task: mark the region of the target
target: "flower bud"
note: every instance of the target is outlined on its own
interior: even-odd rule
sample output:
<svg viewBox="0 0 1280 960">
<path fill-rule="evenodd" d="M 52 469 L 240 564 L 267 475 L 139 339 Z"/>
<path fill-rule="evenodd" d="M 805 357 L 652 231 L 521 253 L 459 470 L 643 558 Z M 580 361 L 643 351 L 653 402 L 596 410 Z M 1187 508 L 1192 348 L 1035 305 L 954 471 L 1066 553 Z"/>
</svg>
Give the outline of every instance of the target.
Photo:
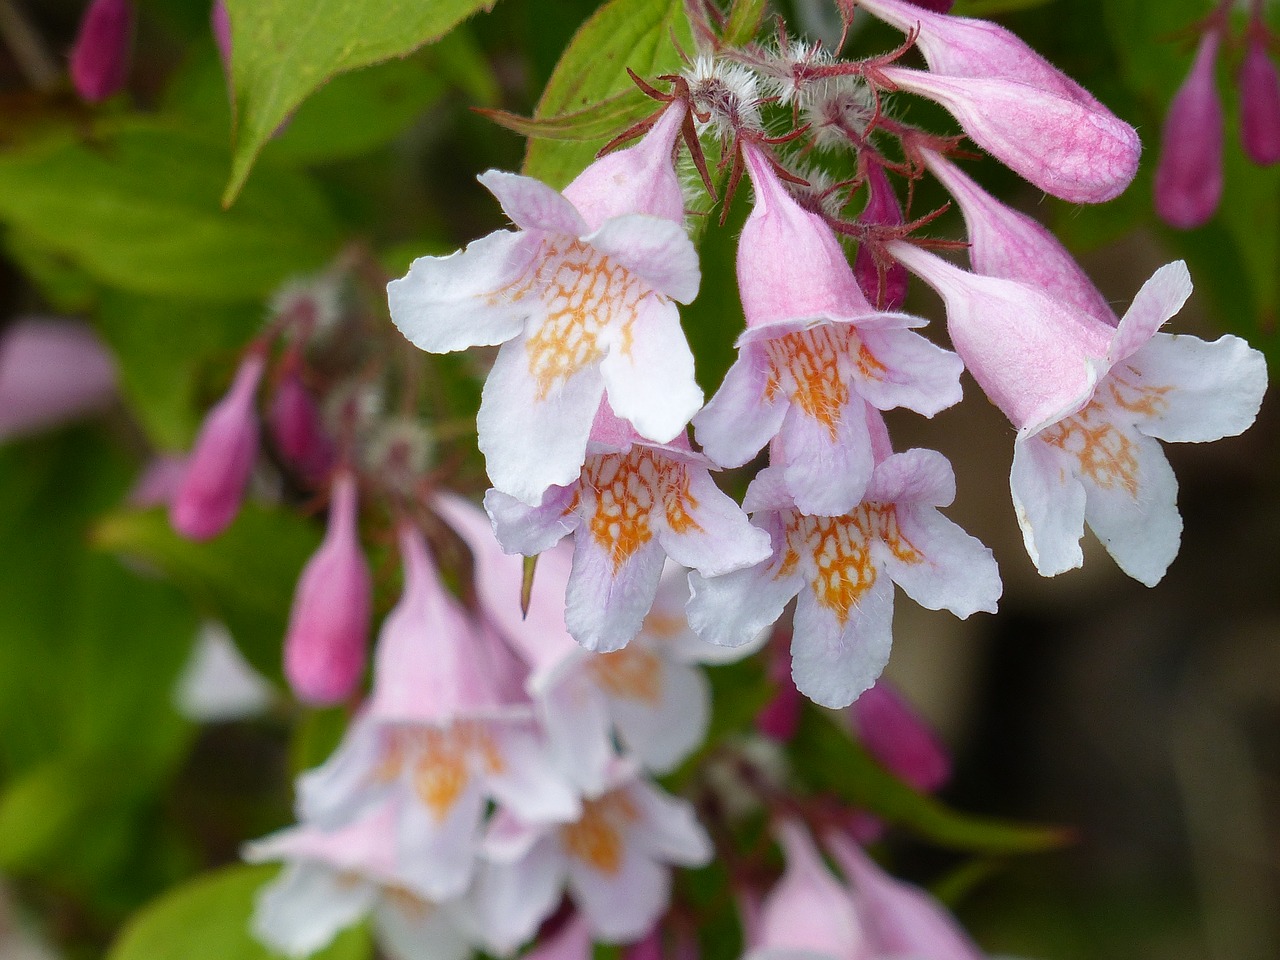
<svg viewBox="0 0 1280 960">
<path fill-rule="evenodd" d="M 206 540 L 218 535 L 231 523 L 239 509 L 257 454 L 259 431 L 253 402 L 265 367 L 265 356 L 255 351 L 243 361 L 227 394 L 209 412 L 196 439 L 184 477 L 170 508 L 170 521 L 175 530 L 192 540 Z"/>
<path fill-rule="evenodd" d="M 790 653 L 786 647 L 776 647 L 769 664 L 769 677 L 774 683 L 774 697 L 755 715 L 756 730 L 763 736 L 780 743 L 790 742 L 795 736 L 799 726 L 804 699 L 796 687 L 791 674 Z"/>
<path fill-rule="evenodd" d="M 855 257 L 853 268 L 859 286 L 866 298 L 879 309 L 892 311 L 900 309 L 906 298 L 909 272 L 899 264 L 890 262 L 882 277 L 871 244 L 865 242 L 860 244 Z M 866 168 L 866 178 L 868 197 L 866 204 L 858 218 L 858 222 L 866 225 L 899 226 L 904 223 L 904 217 L 895 192 L 882 167 L 871 161 Z"/>
<path fill-rule="evenodd" d="M 304 478 L 313 482 L 321 480 L 334 462 L 334 447 L 322 424 L 319 409 L 295 372 L 289 371 L 282 379 L 272 399 L 267 416 L 268 426 L 273 440 L 283 458 L 297 468 Z"/>
<path fill-rule="evenodd" d="M 1280 76 L 1267 51 L 1267 35 L 1260 23 L 1250 30 L 1248 48 L 1238 75 L 1241 98 L 1241 141 L 1246 154 L 1255 164 L 1269 166 L 1280 161 Z"/>
<path fill-rule="evenodd" d="M 1216 88 L 1215 69 L 1220 39 L 1218 31 L 1210 31 L 1202 40 L 1191 71 L 1171 102 L 1162 130 L 1161 151 L 1155 176 L 1154 195 L 1156 212 L 1166 223 L 1180 229 L 1190 229 L 1203 225 L 1212 217 L 1220 202 L 1223 186 L 1223 110 Z"/>
<path fill-rule="evenodd" d="M 230 83 L 231 75 L 232 41 L 231 24 L 224 0 L 215 0 L 210 12 L 210 24 L 212 33 L 217 46 L 224 73 Z"/>
<path fill-rule="evenodd" d="M 354 476 L 344 472 L 335 479 L 328 527 L 324 541 L 304 567 L 296 588 L 284 648 L 285 676 L 299 699 L 316 706 L 337 703 L 353 693 L 363 673 L 371 612 L 372 577 L 359 542 L 357 523 L 357 490 Z"/>
<path fill-rule="evenodd" d="M 70 74 L 75 88 L 80 97 L 89 102 L 100 102 L 120 91 L 124 87 L 127 76 L 135 15 L 135 11 L 131 0 L 92 0 L 82 19 L 78 35 L 71 53 Z"/>
<path fill-rule="evenodd" d="M 86 326 L 76 323 L 29 319 L 16 322 L 0 336 L 0 442 L 10 437 L 52 427 L 103 407 L 115 395 L 116 373 L 112 358 L 95 334 Z"/>
<path fill-rule="evenodd" d="M 940 788 L 950 778 L 951 764 L 946 750 L 923 719 L 882 679 L 860 696 L 848 709 L 854 730 L 870 754 L 898 777 L 920 791 L 931 792 Z"/>
</svg>

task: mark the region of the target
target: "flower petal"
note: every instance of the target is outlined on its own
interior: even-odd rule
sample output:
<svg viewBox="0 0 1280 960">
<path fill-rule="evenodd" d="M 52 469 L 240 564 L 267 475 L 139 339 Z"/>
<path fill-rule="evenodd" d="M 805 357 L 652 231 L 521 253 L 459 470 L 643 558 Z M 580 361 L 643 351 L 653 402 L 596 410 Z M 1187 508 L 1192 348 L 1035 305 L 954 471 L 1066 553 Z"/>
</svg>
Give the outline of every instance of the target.
<svg viewBox="0 0 1280 960">
<path fill-rule="evenodd" d="M 700 284 L 700 272 L 697 251 L 681 224 L 639 212 L 610 218 L 596 231 L 582 240 L 642 280 L 654 291 L 678 302 L 688 304 L 695 298 Z"/>
<path fill-rule="evenodd" d="M 710 688 L 704 673 L 695 667 L 660 656 L 637 644 L 606 657 L 640 656 L 646 658 L 653 674 L 649 683 L 627 690 L 614 686 L 609 689 L 609 709 L 623 744 L 648 769 L 659 775 L 669 773 L 701 744 L 707 733 L 710 711 Z"/>
<path fill-rule="evenodd" d="M 471 945 L 449 912 L 426 902 L 406 902 L 404 897 L 394 899 L 383 897 L 374 910 L 375 927 L 380 944 L 394 960 L 467 960 L 472 952 Z"/>
<path fill-rule="evenodd" d="M 469 895 L 476 917 L 477 934 L 489 951 L 506 957 L 534 936 L 541 922 L 550 914 L 561 899 L 566 867 L 564 857 L 549 838 L 539 842 L 523 857 L 512 863 L 481 862 L 474 887 Z"/>
<path fill-rule="evenodd" d="M 670 894 L 670 870 L 664 865 L 658 865 L 626 839 L 623 855 L 615 872 L 607 873 L 575 859 L 569 860 L 568 885 L 575 902 L 586 918 L 593 934 L 602 941 L 616 943 L 638 940 L 646 934 L 668 903 Z"/>
<path fill-rule="evenodd" d="M 772 561 L 710 579 L 695 573 L 689 575 L 691 597 L 687 608 L 689 624 L 704 641 L 726 647 L 739 647 L 756 639 L 760 633 L 773 625 L 782 614 L 787 604 L 801 588 L 802 580 L 798 573 L 781 574 L 779 561 Z"/>
<path fill-rule="evenodd" d="M 864 401 L 855 394 L 851 394 L 836 413 L 831 426 L 811 416 L 795 403 L 789 407 L 780 432 L 786 487 L 799 511 L 812 515 L 840 516 L 852 510 L 863 499 L 873 471 L 873 459 Z"/>
<path fill-rule="evenodd" d="M 1268 382 L 1264 356 L 1238 337 L 1226 335 L 1211 343 L 1189 336 L 1157 333 L 1149 342 L 1112 370 L 1110 379 L 1103 386 L 1119 390 L 1117 399 L 1141 431 L 1162 441 L 1203 442 L 1243 433 L 1255 420 Z"/>
<path fill-rule="evenodd" d="M 328 945 L 339 932 L 355 923 L 369 911 L 377 895 L 374 885 L 366 881 L 351 883 L 348 877 L 320 864 L 303 862 L 289 864 L 276 880 L 261 889 L 256 899 L 252 925 L 254 935 L 274 949 L 294 957 L 308 956 Z"/>
<path fill-rule="evenodd" d="M 396 826 L 396 844 L 399 855 L 398 873 L 409 887 L 424 897 L 434 901 L 447 900 L 461 895 L 470 885 L 480 844 L 480 828 L 487 800 L 486 792 L 473 776 L 444 811 L 444 819 L 437 819 L 437 811 L 428 807 L 419 796 L 407 797 L 402 804 Z"/>
<path fill-rule="evenodd" d="M 955 500 L 956 486 L 953 468 L 944 455 L 932 450 L 914 448 L 888 457 L 876 466 L 866 499 L 870 501 L 905 504 L 924 504 L 936 507 L 947 507 Z"/>
<path fill-rule="evenodd" d="M 497 769 L 488 773 L 486 780 L 495 799 L 522 820 L 530 823 L 572 820 L 581 810 L 577 794 L 548 761 L 547 749 L 530 730 L 508 729 L 496 733 L 501 759 Z"/>
<path fill-rule="evenodd" d="M 714 851 L 706 831 L 698 821 L 692 806 L 687 800 L 667 794 L 646 780 L 636 780 L 627 791 L 627 797 L 639 812 L 645 828 L 634 832 L 632 841 L 638 848 L 663 861 L 686 867 L 699 867 L 711 862 Z"/>
<path fill-rule="evenodd" d="M 843 624 L 834 610 L 820 602 L 812 589 L 802 589 L 798 595 L 792 643 L 792 673 L 798 690 L 823 707 L 840 708 L 847 706 L 878 679 L 888 661 L 892 642 L 893 584 L 889 576 L 879 575 L 849 611 Z"/>
<path fill-rule="evenodd" d="M 618 565 L 613 554 L 599 543 L 591 533 L 584 531 L 576 537 L 572 571 L 566 593 L 565 623 L 571 635 L 587 649 L 602 652 L 616 650 L 626 645 L 639 631 L 656 593 L 665 557 L 661 546 L 654 538 L 641 545 Z"/>
<path fill-rule="evenodd" d="M 677 514 L 668 509 L 664 523 L 659 526 L 657 536 L 666 553 L 679 564 L 696 569 L 705 576 L 714 577 L 761 562 L 771 555 L 771 543 L 767 533 L 752 525 L 739 505 L 719 489 L 707 471 L 694 464 L 685 466 L 688 485 L 681 500 L 682 511 Z"/>
<path fill-rule="evenodd" d="M 683 432 L 689 421 L 702 405 L 703 394 L 694 377 L 694 360 L 680 323 L 678 310 L 671 301 L 649 294 L 638 302 L 634 319 L 620 331 L 600 365 L 610 405 L 617 416 L 631 422 L 642 436 L 659 443 L 668 443 Z"/>
<path fill-rule="evenodd" d="M 728 468 L 742 466 L 759 452 L 780 430 L 788 406 L 776 392 L 771 398 L 767 392 L 767 356 L 752 344 L 743 344 L 739 349 L 739 355 L 726 374 L 719 388 L 708 403 L 693 419 L 697 438 L 705 454 L 719 466 Z"/>
<path fill-rule="evenodd" d="M 421 349 L 435 353 L 453 352 L 474 346 L 499 344 L 518 335 L 538 305 L 537 299 L 510 296 L 502 292 L 530 269 L 539 249 L 539 239 L 526 234 L 498 231 L 472 242 L 466 248 L 447 257 L 421 257 L 414 261 L 405 277 L 389 282 L 387 290 L 391 318 L 404 336 Z"/>
<path fill-rule="evenodd" d="M 959 402 L 962 395 L 959 379 L 964 366 L 959 356 L 934 344 L 919 334 L 903 329 L 859 330 L 865 351 L 858 359 L 857 392 L 873 406 L 883 411 L 902 406 L 929 417 Z"/>
<path fill-rule="evenodd" d="M 589 231 L 586 223 L 572 203 L 553 188 L 536 179 L 499 170 L 489 170 L 476 177 L 498 200 L 504 211 L 517 227 L 527 231 L 539 230 L 579 238 Z"/>
<path fill-rule="evenodd" d="M 562 487 L 554 485 L 546 490 L 541 506 L 531 506 L 497 490 L 489 490 L 484 497 L 484 506 L 492 522 L 496 537 L 506 553 L 533 556 L 549 549 L 576 529 L 580 521 L 580 514 L 573 508 L 577 490 L 576 485 Z"/>
<path fill-rule="evenodd" d="M 597 795 L 604 789 L 608 767 L 614 755 L 611 720 L 606 699 L 598 687 L 579 668 L 552 683 L 541 697 L 542 718 L 555 768 L 587 796 Z"/>
<path fill-rule="evenodd" d="M 1178 312 L 1192 292 L 1192 284 L 1185 261 L 1176 261 L 1160 267 L 1143 285 L 1120 322 L 1108 354 L 1108 362 L 1113 365 L 1125 359 L 1145 345 L 1164 323 Z"/>
<path fill-rule="evenodd" d="M 1002 588 L 997 565 L 990 550 L 932 507 L 921 505 L 910 507 L 899 505 L 896 510 L 899 536 L 897 543 L 881 541 L 873 544 L 873 551 L 890 576 L 914 601 L 929 609 L 946 609 L 963 619 L 978 611 L 995 613 Z"/>
<path fill-rule="evenodd" d="M 394 781 L 379 784 L 371 777 L 383 758 L 383 743 L 378 727 L 366 710 L 358 715 L 351 723 L 338 747 L 323 765 L 300 774 L 296 783 L 297 807 L 300 819 L 324 829 L 334 829 L 350 822 L 387 795 Z"/>
<path fill-rule="evenodd" d="M 595 366 L 588 366 L 570 377 L 564 384 L 544 398 L 529 368 L 524 336 L 503 345 L 486 382 L 477 419 L 479 449 L 485 454 L 488 474 L 496 489 L 531 505 L 539 504 L 548 487 L 571 485 L 578 477 L 584 460 L 591 424 L 604 392 L 604 384 Z"/>
<path fill-rule="evenodd" d="M 1035 436 L 1016 440 L 1010 478 L 1010 484 L 1015 510 L 1029 556 L 1042 576 L 1054 576 L 1082 565 L 1083 555 L 1080 544 L 1084 526 L 1085 489 L 1075 474 L 1070 456 Z"/>
</svg>

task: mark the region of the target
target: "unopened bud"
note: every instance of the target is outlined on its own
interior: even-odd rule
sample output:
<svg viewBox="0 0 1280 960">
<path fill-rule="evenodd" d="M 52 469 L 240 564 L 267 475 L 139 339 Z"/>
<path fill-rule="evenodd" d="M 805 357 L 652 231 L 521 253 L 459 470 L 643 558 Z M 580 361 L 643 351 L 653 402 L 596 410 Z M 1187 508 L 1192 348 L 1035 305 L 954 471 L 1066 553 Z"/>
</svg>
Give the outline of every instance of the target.
<svg viewBox="0 0 1280 960">
<path fill-rule="evenodd" d="M 243 361 L 227 394 L 209 412 L 196 439 L 184 476 L 170 509 L 170 521 L 175 530 L 192 540 L 206 540 L 218 535 L 231 523 L 239 509 L 257 454 L 260 431 L 254 408 L 254 400 L 265 366 L 265 356 L 255 351 Z"/>
<path fill-rule="evenodd" d="M 309 392 L 295 373 L 290 370 L 281 380 L 272 398 L 267 418 L 271 436 L 281 455 L 288 463 L 296 467 L 305 479 L 315 482 L 322 479 L 333 464 L 335 455 L 334 445 L 324 428 L 317 405 Z"/>
<path fill-rule="evenodd" d="M 906 299 L 909 276 L 906 268 L 886 257 L 883 268 L 877 263 L 874 245 L 864 241 L 858 248 L 854 262 L 854 274 L 860 288 L 868 300 L 879 309 L 892 311 L 900 308 Z M 868 162 L 866 166 L 867 203 L 858 218 L 859 223 L 870 226 L 901 226 L 905 221 L 896 193 L 882 167 L 874 162 Z"/>
<path fill-rule="evenodd" d="M 1274 63 L 1267 52 L 1267 34 L 1260 24 L 1250 31 L 1249 45 L 1238 75 L 1241 99 L 1241 141 L 1246 154 L 1256 165 L 1267 166 L 1280 162 L 1280 76 Z"/>
<path fill-rule="evenodd" d="M 15 322 L 0 338 L 0 440 L 61 424 L 105 406 L 115 394 L 116 374 L 113 359 L 96 335 L 85 325 L 77 323 L 31 319 Z"/>
<path fill-rule="evenodd" d="M 1155 208 L 1161 218 L 1175 228 L 1189 229 L 1203 225 L 1212 217 L 1219 204 L 1223 187 L 1223 111 L 1216 87 L 1215 69 L 1220 39 L 1218 31 L 1210 31 L 1202 40 L 1190 73 L 1172 100 L 1162 130 L 1161 151 L 1155 177 Z"/>
<path fill-rule="evenodd" d="M 124 87 L 128 71 L 135 13 L 131 0 L 93 0 L 85 12 L 70 58 L 70 74 L 77 93 L 87 102 L 100 102 L 117 93 Z"/>
<path fill-rule="evenodd" d="M 855 732 L 870 754 L 895 775 L 919 791 L 931 792 L 943 786 L 951 776 L 951 764 L 949 755 L 927 723 L 900 697 L 886 681 L 881 680 L 862 694 L 847 710 Z"/>
<path fill-rule="evenodd" d="M 299 699 L 310 704 L 325 705 L 340 702 L 354 691 L 364 671 L 370 619 L 372 587 L 370 570 L 359 543 L 357 523 L 357 490 L 354 477 L 345 472 L 335 479 L 328 527 L 324 541 L 305 566 L 296 587 L 284 649 L 284 671 L 292 689 Z"/>
</svg>

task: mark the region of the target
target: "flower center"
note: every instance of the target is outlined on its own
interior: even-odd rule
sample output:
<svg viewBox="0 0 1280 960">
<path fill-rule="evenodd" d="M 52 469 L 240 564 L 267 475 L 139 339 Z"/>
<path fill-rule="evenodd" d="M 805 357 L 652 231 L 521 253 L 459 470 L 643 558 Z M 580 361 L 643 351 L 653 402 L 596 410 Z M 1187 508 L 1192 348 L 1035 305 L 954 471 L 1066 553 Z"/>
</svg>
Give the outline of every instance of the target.
<svg viewBox="0 0 1280 960">
<path fill-rule="evenodd" d="M 842 411 L 849 399 L 850 366 L 855 365 L 866 375 L 873 376 L 885 368 L 867 351 L 850 324 L 825 324 L 765 341 L 765 350 L 770 362 L 770 370 L 766 385 L 766 397 L 771 400 L 780 391 L 786 392 L 805 414 L 824 425 L 835 441 Z"/>
<path fill-rule="evenodd" d="M 642 701 L 657 706 L 661 701 L 661 661 L 654 652 L 632 645 L 617 651 L 598 655 L 590 660 L 590 668 L 603 688 L 615 696 L 626 699 Z"/>
<path fill-rule="evenodd" d="M 1047 428 L 1038 435 L 1045 442 L 1073 456 L 1078 461 L 1080 474 L 1101 489 L 1109 491 L 1122 486 L 1131 497 L 1136 497 L 1138 490 L 1138 464 L 1135 445 L 1131 439 L 1110 420 L 1101 404 L 1095 399 L 1076 414 Z"/>
<path fill-rule="evenodd" d="M 625 850 L 624 832 L 628 825 L 639 819 L 639 813 L 630 799 L 621 790 L 606 794 L 597 800 L 584 801 L 582 817 L 575 823 L 565 825 L 561 830 L 564 846 L 570 855 L 605 874 L 615 874 L 620 870 Z"/>
<path fill-rule="evenodd" d="M 689 490 L 690 480 L 686 466 L 681 462 L 664 458 L 652 449 L 635 445 L 627 454 L 607 454 L 589 458 L 583 470 L 582 483 L 594 491 L 594 510 L 588 522 L 590 533 L 597 543 L 609 553 L 615 572 L 653 537 L 650 514 L 656 504 L 661 504 L 669 527 L 677 534 L 700 528 L 690 512 L 699 505 Z"/>
</svg>

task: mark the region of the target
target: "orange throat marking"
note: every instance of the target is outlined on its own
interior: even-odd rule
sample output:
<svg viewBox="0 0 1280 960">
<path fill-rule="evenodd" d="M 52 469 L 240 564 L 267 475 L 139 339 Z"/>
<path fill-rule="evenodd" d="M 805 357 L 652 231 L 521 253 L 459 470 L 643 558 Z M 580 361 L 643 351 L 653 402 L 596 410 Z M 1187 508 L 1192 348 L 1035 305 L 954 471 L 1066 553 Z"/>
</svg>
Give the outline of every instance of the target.
<svg viewBox="0 0 1280 960">
<path fill-rule="evenodd" d="M 850 397 L 849 378 L 853 365 L 870 377 L 885 369 L 861 343 L 851 324 L 823 324 L 765 341 L 764 348 L 771 364 L 766 384 L 766 396 L 771 400 L 781 389 L 807 415 L 825 426 L 832 440 L 836 438 L 842 412 Z"/>
<path fill-rule="evenodd" d="M 595 542 L 609 553 L 615 574 L 638 550 L 652 539 L 651 513 L 656 507 L 662 509 L 671 530 L 678 534 L 701 529 L 693 515 L 699 504 L 691 493 L 687 466 L 682 462 L 664 457 L 652 449 L 637 445 L 625 454 L 605 454 L 589 458 L 582 472 L 581 484 L 594 490 L 594 509 L 588 520 L 588 529 Z"/>
<path fill-rule="evenodd" d="M 1136 498 L 1139 488 L 1136 444 L 1108 416 L 1102 404 L 1096 398 L 1078 412 L 1041 431 L 1038 438 L 1074 457 L 1079 466 L 1080 475 L 1101 489 L 1109 491 L 1121 487 L 1132 497 Z"/>
<path fill-rule="evenodd" d="M 639 820 L 639 812 L 624 791 L 619 790 L 608 793 L 596 800 L 584 801 L 582 817 L 576 822 L 561 828 L 562 841 L 568 854 L 602 873 L 613 875 L 620 870 L 625 854 L 627 827 Z"/>
<path fill-rule="evenodd" d="M 633 644 L 613 652 L 596 655 L 589 660 L 589 668 L 603 688 L 618 698 L 641 701 L 655 707 L 661 703 L 662 691 L 661 659 L 651 651 Z"/>
<path fill-rule="evenodd" d="M 439 824 L 446 818 L 468 785 L 474 773 L 481 770 L 491 774 L 501 773 L 506 768 L 501 752 L 489 732 L 482 723 L 463 721 L 445 729 L 424 728 L 393 731 L 382 761 L 374 774 L 381 783 L 396 778 L 407 765 L 414 793 Z"/>
</svg>

